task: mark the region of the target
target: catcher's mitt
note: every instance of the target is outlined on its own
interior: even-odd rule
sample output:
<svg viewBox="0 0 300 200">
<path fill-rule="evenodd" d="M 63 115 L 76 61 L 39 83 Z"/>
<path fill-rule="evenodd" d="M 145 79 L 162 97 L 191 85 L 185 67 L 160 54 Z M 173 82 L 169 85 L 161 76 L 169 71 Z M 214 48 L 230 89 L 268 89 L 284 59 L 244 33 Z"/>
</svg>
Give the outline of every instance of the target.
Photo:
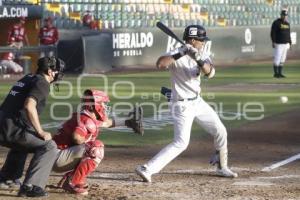
<svg viewBox="0 0 300 200">
<path fill-rule="evenodd" d="M 129 118 L 126 120 L 125 121 L 125 125 L 130 128 L 132 128 L 135 133 L 142 135 L 144 134 L 143 121 L 143 111 L 142 107 L 138 106 L 135 106 L 132 112 L 131 111 L 128 115 Z"/>
</svg>

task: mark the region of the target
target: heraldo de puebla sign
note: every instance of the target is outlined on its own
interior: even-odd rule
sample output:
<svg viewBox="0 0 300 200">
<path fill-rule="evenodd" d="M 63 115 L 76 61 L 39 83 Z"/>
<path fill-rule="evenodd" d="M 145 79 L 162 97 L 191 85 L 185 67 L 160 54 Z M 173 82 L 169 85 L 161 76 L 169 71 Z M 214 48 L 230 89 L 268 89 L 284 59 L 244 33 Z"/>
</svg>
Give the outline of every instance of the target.
<svg viewBox="0 0 300 200">
<path fill-rule="evenodd" d="M 31 5 L 4 5 L 0 6 L 0 19 L 6 19 L 23 17 L 30 18 L 41 18 L 42 14 L 42 10 L 43 10 L 41 6 Z"/>
</svg>

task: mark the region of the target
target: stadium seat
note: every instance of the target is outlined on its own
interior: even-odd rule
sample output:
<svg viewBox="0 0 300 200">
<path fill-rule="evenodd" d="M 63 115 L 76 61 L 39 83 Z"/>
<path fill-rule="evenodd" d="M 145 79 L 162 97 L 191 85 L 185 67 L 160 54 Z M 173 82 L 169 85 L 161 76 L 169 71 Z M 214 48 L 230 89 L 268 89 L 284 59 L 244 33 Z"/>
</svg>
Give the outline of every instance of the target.
<svg viewBox="0 0 300 200">
<path fill-rule="evenodd" d="M 299 1 L 295 0 L 280 1 L 278 0 L 274 1 L 270 4 L 271 1 L 261 0 L 43 0 L 44 3 L 55 2 L 60 3 L 52 5 L 59 5 L 59 13 L 52 7 L 53 14 L 58 15 L 62 18 L 68 18 L 68 13 L 80 12 L 82 14 L 87 10 L 94 11 L 96 18 L 110 21 L 106 27 L 110 28 L 125 27 L 152 27 L 156 20 L 161 20 L 166 22 L 172 27 L 180 27 L 192 23 L 206 23 L 210 26 L 214 26 L 222 24 L 224 25 L 225 21 L 220 22 L 220 18 L 226 20 L 226 26 L 242 26 L 247 25 L 251 26 L 262 25 L 270 25 L 267 23 L 279 17 L 280 10 L 284 4 L 289 4 L 290 19 L 291 23 L 299 24 L 299 20 L 297 17 L 293 18 L 292 16 L 299 16 L 300 8 Z M 80 25 L 73 26 L 71 22 L 66 22 L 65 27 L 74 28 L 80 28 Z M 24 0 L 4 0 L 4 2 L 23 2 Z M 61 24 L 58 20 L 56 23 Z M 28 1 L 36 1 L 34 0 L 26 0 Z M 145 20 L 151 20 L 148 22 Z"/>
</svg>

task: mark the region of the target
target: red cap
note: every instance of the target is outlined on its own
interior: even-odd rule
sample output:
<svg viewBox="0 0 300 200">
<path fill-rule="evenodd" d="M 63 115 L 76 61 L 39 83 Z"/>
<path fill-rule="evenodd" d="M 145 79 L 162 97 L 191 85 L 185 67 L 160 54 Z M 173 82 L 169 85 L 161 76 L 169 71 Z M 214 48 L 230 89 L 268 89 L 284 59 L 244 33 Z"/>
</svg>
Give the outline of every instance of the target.
<svg viewBox="0 0 300 200">
<path fill-rule="evenodd" d="M 14 54 L 12 52 L 8 52 L 3 55 L 3 60 L 13 60 L 14 58 Z"/>
</svg>

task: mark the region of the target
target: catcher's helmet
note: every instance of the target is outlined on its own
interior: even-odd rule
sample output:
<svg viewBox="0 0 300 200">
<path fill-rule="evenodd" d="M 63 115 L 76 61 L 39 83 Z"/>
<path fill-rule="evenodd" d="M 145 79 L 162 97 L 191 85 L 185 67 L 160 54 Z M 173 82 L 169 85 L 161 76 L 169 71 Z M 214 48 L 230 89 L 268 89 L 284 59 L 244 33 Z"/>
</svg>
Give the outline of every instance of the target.
<svg viewBox="0 0 300 200">
<path fill-rule="evenodd" d="M 38 60 L 38 66 L 37 73 L 47 73 L 47 71 L 49 68 L 53 71 L 57 72 L 54 78 L 53 82 L 57 81 L 62 80 L 64 73 L 63 73 L 65 66 L 65 65 L 64 61 L 58 58 L 54 57 L 43 57 Z"/>
<path fill-rule="evenodd" d="M 185 28 L 183 36 L 183 40 L 187 41 L 188 39 L 193 38 L 197 40 L 204 41 L 210 40 L 209 39 L 206 35 L 206 31 L 204 27 L 200 25 L 190 25 Z"/>
<path fill-rule="evenodd" d="M 97 119 L 101 121 L 104 121 L 107 117 L 109 108 L 106 104 L 106 103 L 110 102 L 109 97 L 105 92 L 99 90 L 87 89 L 86 91 L 85 89 L 82 99 L 82 104 L 83 102 L 82 109 L 84 110 L 93 111 L 97 115 Z"/>
</svg>

